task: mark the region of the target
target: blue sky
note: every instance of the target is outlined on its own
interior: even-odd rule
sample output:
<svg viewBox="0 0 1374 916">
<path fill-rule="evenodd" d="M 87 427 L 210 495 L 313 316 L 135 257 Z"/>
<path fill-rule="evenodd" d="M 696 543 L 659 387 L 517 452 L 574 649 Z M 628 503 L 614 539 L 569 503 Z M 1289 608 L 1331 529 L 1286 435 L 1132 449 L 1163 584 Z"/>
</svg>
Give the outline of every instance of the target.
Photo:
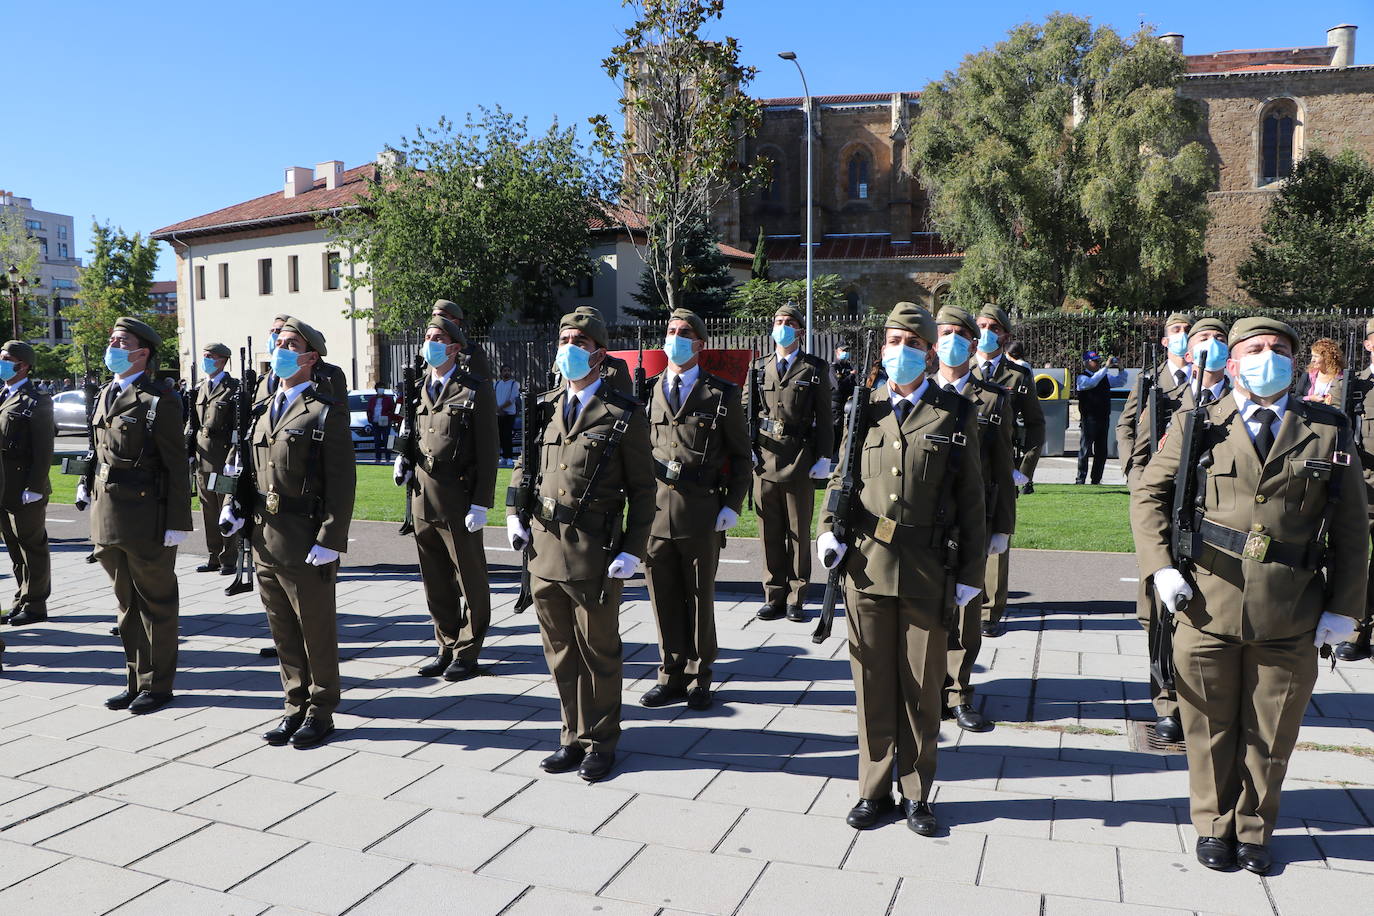
<svg viewBox="0 0 1374 916">
<path fill-rule="evenodd" d="M 629 17 L 617 0 L 544 0 L 285 3 L 242 0 L 224 3 L 5 2 L 3 15 L 6 87 L 0 143 L 0 186 L 32 199 L 39 208 L 76 216 L 78 250 L 85 257 L 91 217 L 144 232 L 281 188 L 284 167 L 340 158 L 348 168 L 371 160 L 382 146 L 445 115 L 457 120 L 477 106 L 499 104 L 541 129 L 553 118 L 585 125 L 588 115 L 612 111 L 618 93 L 598 65 Z M 1325 29 L 1345 21 L 1360 25 L 1356 62 L 1374 62 L 1374 0 L 1311 0 L 1296 6 L 1271 0 L 1242 3 L 1169 0 L 1082 3 L 942 2 L 728 0 L 725 20 L 712 25 L 712 35 L 739 38 L 745 60 L 761 70 L 750 91 L 757 96 L 801 95 L 796 69 L 775 57 L 777 50 L 795 50 L 814 94 L 918 89 L 957 65 L 964 54 L 996 42 L 1012 25 L 1062 8 L 1132 33 L 1143 18 L 1165 31 L 1183 32 L 1188 52 L 1325 44 Z M 158 277 L 173 277 L 172 255 L 165 247 Z"/>
</svg>

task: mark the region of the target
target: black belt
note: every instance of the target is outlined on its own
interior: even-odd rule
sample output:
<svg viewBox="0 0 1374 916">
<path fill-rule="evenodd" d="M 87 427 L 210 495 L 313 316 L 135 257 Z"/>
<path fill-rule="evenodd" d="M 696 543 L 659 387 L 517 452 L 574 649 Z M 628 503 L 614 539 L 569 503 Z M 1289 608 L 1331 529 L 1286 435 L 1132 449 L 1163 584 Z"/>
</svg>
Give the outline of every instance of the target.
<svg viewBox="0 0 1374 916">
<path fill-rule="evenodd" d="M 914 525 L 901 523 L 888 519 L 881 519 L 866 510 L 861 510 L 854 526 L 856 533 L 874 537 L 880 522 L 891 524 L 893 535 L 887 538 L 887 542 L 895 541 L 898 533 L 903 540 L 932 547 L 940 547 L 944 545 L 948 528 L 943 526 Z"/>
<path fill-rule="evenodd" d="M 432 456 L 422 456 L 418 465 L 433 477 L 438 477 L 442 474 L 454 476 L 461 480 L 466 477 L 466 469 L 456 460 L 437 459 Z"/>
<path fill-rule="evenodd" d="M 269 514 L 288 513 L 313 516 L 319 513 L 322 507 L 321 500 L 316 497 L 296 497 L 270 492 L 259 491 L 258 495 L 261 500 L 264 511 Z"/>
<path fill-rule="evenodd" d="M 157 483 L 157 474 L 151 471 L 133 468 L 123 469 L 110 467 L 107 463 L 101 463 L 96 474 L 97 479 L 111 483 L 125 485 L 144 485 Z"/>
<path fill-rule="evenodd" d="M 674 462 L 679 465 L 675 470 L 670 464 L 654 458 L 655 474 L 659 479 L 669 483 L 690 482 L 698 483 L 705 482 L 709 479 L 713 483 L 716 476 L 716 470 L 703 467 L 689 468 L 682 467 L 680 462 Z"/>
<path fill-rule="evenodd" d="M 787 437 L 800 437 L 806 435 L 810 432 L 810 427 L 797 423 L 790 423 L 765 417 L 760 419 L 759 424 L 760 430 L 774 437 L 780 438 Z"/>
<path fill-rule="evenodd" d="M 1274 540 L 1270 537 L 1256 532 L 1242 532 L 1204 519 L 1201 523 L 1199 532 L 1204 542 L 1217 548 L 1257 562 L 1276 563 L 1298 569 L 1317 569 L 1321 563 L 1309 560 L 1309 545 L 1295 545 Z"/>
<path fill-rule="evenodd" d="M 613 516 L 609 513 L 590 510 L 584 510 L 578 515 L 574 507 L 557 501 L 551 497 L 545 497 L 540 499 L 537 516 L 544 521 L 565 524 L 573 524 L 576 517 L 575 526 L 590 533 L 601 534 L 608 530 L 608 523 Z"/>
</svg>

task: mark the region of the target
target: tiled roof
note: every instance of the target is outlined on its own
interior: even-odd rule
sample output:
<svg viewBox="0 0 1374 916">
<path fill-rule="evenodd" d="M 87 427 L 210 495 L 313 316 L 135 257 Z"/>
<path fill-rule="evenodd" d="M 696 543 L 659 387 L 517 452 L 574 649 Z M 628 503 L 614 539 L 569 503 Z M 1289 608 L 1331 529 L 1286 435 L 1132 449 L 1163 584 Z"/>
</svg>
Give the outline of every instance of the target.
<svg viewBox="0 0 1374 916">
<path fill-rule="evenodd" d="M 862 93 L 816 96 L 812 97 L 816 105 L 837 105 L 863 103 L 889 103 L 894 93 Z M 757 100 L 759 105 L 766 107 L 799 106 L 803 103 L 803 97 L 784 97 Z M 902 92 L 912 102 L 921 94 L 916 91 Z"/>
<path fill-rule="evenodd" d="M 909 244 L 893 244 L 888 235 L 840 238 L 826 237 L 817 244 L 814 253 L 814 260 L 859 260 L 943 257 L 959 257 L 960 253 L 934 235 L 915 235 Z M 766 258 L 770 261 L 805 261 L 806 248 L 798 237 L 767 240 Z"/>
<path fill-rule="evenodd" d="M 736 247 L 721 242 L 718 246 L 720 253 L 729 259 L 736 260 L 752 261 L 754 256 L 753 254 Z"/>
<path fill-rule="evenodd" d="M 1330 66 L 1336 49 L 1332 46 L 1314 46 L 1270 49 L 1237 49 L 1204 54 L 1186 55 L 1187 70 L 1190 75 L 1235 72 L 1256 72 L 1275 70 L 1324 68 Z"/>
<path fill-rule="evenodd" d="M 174 233 L 203 233 L 209 230 L 245 223 L 284 223 L 313 220 L 315 214 L 337 208 L 354 206 L 360 194 L 366 192 L 366 180 L 374 173 L 374 163 L 370 163 L 344 171 L 342 182 L 334 190 L 326 189 L 323 177 L 314 181 L 312 188 L 291 198 L 287 198 L 282 190 L 167 226 L 154 232 L 152 238 L 163 238 Z"/>
<path fill-rule="evenodd" d="M 177 288 L 176 281 L 154 281 L 151 286 L 150 291 L 151 294 L 162 294 L 175 293 Z"/>
</svg>

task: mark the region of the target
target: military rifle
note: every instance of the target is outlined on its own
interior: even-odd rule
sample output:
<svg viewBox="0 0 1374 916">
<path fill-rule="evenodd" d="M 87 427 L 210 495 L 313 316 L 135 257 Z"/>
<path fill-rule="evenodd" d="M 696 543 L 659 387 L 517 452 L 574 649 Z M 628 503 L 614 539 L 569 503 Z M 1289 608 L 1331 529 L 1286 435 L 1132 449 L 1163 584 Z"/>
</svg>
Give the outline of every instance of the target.
<svg viewBox="0 0 1374 916">
<path fill-rule="evenodd" d="M 212 472 L 207 479 L 207 489 L 229 497 L 232 514 L 244 523 L 238 533 L 239 539 L 234 580 L 223 591 L 228 597 L 253 590 L 253 575 L 251 537 L 257 493 L 256 478 L 252 468 L 252 456 L 249 441 L 256 413 L 253 401 L 258 381 L 256 372 L 251 368 L 252 340 L 249 336 L 246 347 L 240 349 L 241 382 L 234 394 L 234 425 L 231 434 L 231 448 L 229 462 L 235 469 L 235 473 Z M 221 523 L 221 533 L 229 536 L 228 525 Z"/>
<path fill-rule="evenodd" d="M 539 481 L 542 476 L 540 446 L 542 430 L 542 408 L 535 385 L 535 371 L 527 348 L 525 381 L 521 390 L 521 486 L 508 486 L 506 505 L 514 508 L 522 525 L 531 532 L 531 537 L 521 547 L 521 568 L 520 589 L 513 607 L 514 613 L 522 613 L 533 604 L 531 579 L 529 569 L 533 520 L 538 502 Z"/>
<path fill-rule="evenodd" d="M 1343 375 L 1342 398 L 1342 410 L 1351 425 L 1351 429 L 1356 455 L 1363 452 L 1362 424 L 1364 413 L 1364 390 L 1357 391 L 1359 380 L 1354 361 L 1359 341 L 1353 326 L 1349 333 L 1346 351 L 1346 365 Z"/>
<path fill-rule="evenodd" d="M 62 474 L 80 476 L 89 498 L 93 491 L 96 467 L 96 446 L 93 422 L 97 399 L 101 390 L 91 374 L 87 347 L 83 345 L 82 352 L 84 374 L 83 389 L 88 448 L 84 456 L 70 456 L 63 459 Z M 84 510 L 87 504 L 77 503 L 78 510 Z"/>
<path fill-rule="evenodd" d="M 397 533 L 401 536 L 412 535 L 415 531 L 412 498 L 417 486 L 414 475 L 418 472 L 418 437 L 415 426 L 422 383 L 418 361 L 403 367 L 400 395 L 398 400 L 401 416 L 400 431 L 397 436 L 396 449 L 412 473 L 404 488 L 404 517 Z"/>
<path fill-rule="evenodd" d="M 865 376 L 856 383 L 847 420 L 844 443 L 845 447 L 839 470 L 839 486 L 827 491 L 824 511 L 831 516 L 832 533 L 837 540 L 852 550 L 854 525 L 859 507 L 858 494 L 863 441 L 867 428 L 867 419 L 871 390 Z M 831 634 L 836 602 L 843 582 L 845 562 L 842 556 L 829 571 L 820 615 L 812 637 L 813 644 L 823 643 Z M 870 329 L 866 334 L 864 350 L 864 366 L 870 362 L 875 332 Z"/>
<path fill-rule="evenodd" d="M 632 391 L 634 398 L 642 404 L 646 402 L 646 376 L 643 359 L 644 352 L 643 329 L 642 323 L 637 329 L 638 363 L 633 372 L 633 378 Z"/>
<path fill-rule="evenodd" d="M 760 424 L 761 370 L 756 366 L 757 356 L 751 356 L 750 367 L 747 374 L 745 408 L 749 447 L 752 458 L 752 472 L 762 471 L 763 463 L 759 443 Z M 755 511 L 752 479 L 747 494 L 749 510 Z"/>
</svg>

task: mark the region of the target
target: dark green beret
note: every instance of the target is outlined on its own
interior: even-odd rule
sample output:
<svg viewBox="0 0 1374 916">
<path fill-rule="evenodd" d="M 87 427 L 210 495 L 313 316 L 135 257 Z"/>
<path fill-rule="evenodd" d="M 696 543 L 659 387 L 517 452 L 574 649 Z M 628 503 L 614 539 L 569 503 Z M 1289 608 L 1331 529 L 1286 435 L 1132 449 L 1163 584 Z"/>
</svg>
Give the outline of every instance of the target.
<svg viewBox="0 0 1374 916">
<path fill-rule="evenodd" d="M 1253 316 L 1239 319 L 1231 329 L 1228 340 L 1228 347 L 1234 349 L 1237 344 L 1252 337 L 1269 334 L 1287 336 L 1294 350 L 1299 348 L 1298 336 L 1292 327 L 1283 321 L 1267 316 Z"/>
<path fill-rule="evenodd" d="M 447 315 L 454 320 L 460 322 L 464 320 L 464 314 L 462 308 L 454 302 L 444 299 L 439 299 L 435 301 L 432 312 L 441 312 Z"/>
<path fill-rule="evenodd" d="M 968 331 L 976 340 L 981 333 L 974 316 L 964 309 L 954 305 L 944 305 L 939 309 L 936 319 L 937 325 L 959 325 Z"/>
<path fill-rule="evenodd" d="M 1006 312 L 1000 307 L 991 303 L 985 303 L 978 315 L 978 317 L 991 319 L 997 322 L 1001 327 L 1003 332 L 1011 333 L 1012 327 L 1010 320 Z"/>
<path fill-rule="evenodd" d="M 1190 338 L 1204 331 L 1216 331 L 1221 335 L 1222 339 L 1226 338 L 1228 330 L 1226 323 L 1219 318 L 1213 317 L 1208 317 L 1199 320 L 1191 325 L 1188 335 Z"/>
<path fill-rule="evenodd" d="M 32 367 L 35 362 L 35 353 L 31 345 L 21 341 L 15 340 L 11 340 L 4 343 L 3 350 L 8 352 L 10 356 L 13 360 L 23 362 Z"/>
<path fill-rule="evenodd" d="M 804 327 L 806 323 L 805 312 L 801 307 L 793 303 L 788 303 L 778 308 L 774 317 L 783 316 L 793 319 Z"/>
<path fill-rule="evenodd" d="M 708 336 L 705 323 L 699 315 L 690 309 L 680 308 L 673 311 L 670 316 L 670 320 L 679 320 L 687 322 L 700 340 L 706 341 Z"/>
<path fill-rule="evenodd" d="M 217 357 L 224 358 L 230 358 L 232 354 L 230 348 L 222 343 L 215 342 L 205 345 L 202 349 L 203 352 L 207 352 Z"/>
<path fill-rule="evenodd" d="M 598 309 L 592 306 L 587 306 L 583 305 L 574 309 L 574 314 L 585 314 L 603 321 L 603 317 Z"/>
<path fill-rule="evenodd" d="M 298 319 L 291 318 L 282 326 L 281 331 L 293 331 L 305 339 L 310 349 L 315 351 L 322 357 L 327 355 L 324 335 L 310 325 Z"/>
<path fill-rule="evenodd" d="M 126 316 L 117 319 L 113 328 L 125 330 L 135 335 L 151 349 L 156 349 L 162 345 L 162 338 L 152 327 L 140 320 Z"/>
<path fill-rule="evenodd" d="M 1191 326 L 1193 323 L 1193 316 L 1185 313 L 1177 312 L 1171 314 L 1166 318 L 1164 323 L 1166 328 L 1170 325 L 1178 323 L 1182 323 Z"/>
<path fill-rule="evenodd" d="M 568 328 L 574 328 L 580 330 L 592 338 L 599 348 L 607 347 L 608 336 L 605 324 L 601 319 L 587 314 L 574 312 L 563 316 L 559 326 L 560 330 Z"/>
<path fill-rule="evenodd" d="M 432 317 L 427 326 L 429 328 L 436 328 L 443 331 L 450 339 L 450 343 L 466 344 L 466 338 L 459 326 L 447 317 Z"/>
<path fill-rule="evenodd" d="M 885 328 L 898 328 L 914 333 L 931 345 L 936 341 L 938 334 L 935 320 L 928 311 L 915 303 L 907 302 L 898 302 L 885 323 Z"/>
<path fill-rule="evenodd" d="M 284 313 L 279 313 L 274 316 L 274 321 L 288 322 L 292 320 L 292 316 L 288 314 Z"/>
</svg>

